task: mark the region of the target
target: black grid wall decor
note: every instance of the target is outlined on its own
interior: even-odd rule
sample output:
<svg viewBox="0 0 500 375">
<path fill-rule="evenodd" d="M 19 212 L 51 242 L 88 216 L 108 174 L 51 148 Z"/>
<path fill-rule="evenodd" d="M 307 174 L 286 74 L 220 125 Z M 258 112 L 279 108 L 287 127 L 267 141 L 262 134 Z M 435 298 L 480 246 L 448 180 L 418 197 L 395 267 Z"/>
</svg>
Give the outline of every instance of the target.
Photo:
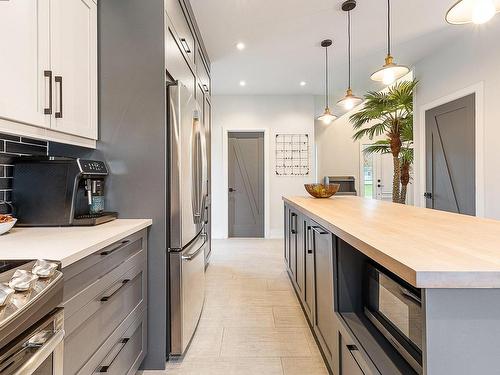
<svg viewBox="0 0 500 375">
<path fill-rule="evenodd" d="M 12 186 L 14 169 L 13 160 L 16 156 L 23 155 L 47 155 L 48 151 L 48 142 L 29 138 L 0 133 L 0 209 L 0 213 L 8 213 L 9 207 L 1 203 L 5 201 L 10 203 L 12 196 Z"/>
<path fill-rule="evenodd" d="M 309 138 L 308 134 L 276 134 L 275 142 L 276 156 L 276 164 L 275 173 L 279 176 L 305 176 L 309 175 L 310 169 L 310 165 Z"/>
</svg>

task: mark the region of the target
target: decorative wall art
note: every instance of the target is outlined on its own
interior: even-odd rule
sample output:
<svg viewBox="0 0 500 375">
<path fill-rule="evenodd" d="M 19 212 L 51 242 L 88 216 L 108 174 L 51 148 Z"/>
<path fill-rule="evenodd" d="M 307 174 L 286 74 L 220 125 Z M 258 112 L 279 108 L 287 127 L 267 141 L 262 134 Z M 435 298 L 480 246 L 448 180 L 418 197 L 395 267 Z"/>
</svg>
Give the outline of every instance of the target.
<svg viewBox="0 0 500 375">
<path fill-rule="evenodd" d="M 275 173 L 279 176 L 305 176 L 309 175 L 310 168 L 309 160 L 310 156 L 309 151 L 309 138 L 308 134 L 276 134 L 275 142 L 276 158 L 276 164 Z"/>
</svg>

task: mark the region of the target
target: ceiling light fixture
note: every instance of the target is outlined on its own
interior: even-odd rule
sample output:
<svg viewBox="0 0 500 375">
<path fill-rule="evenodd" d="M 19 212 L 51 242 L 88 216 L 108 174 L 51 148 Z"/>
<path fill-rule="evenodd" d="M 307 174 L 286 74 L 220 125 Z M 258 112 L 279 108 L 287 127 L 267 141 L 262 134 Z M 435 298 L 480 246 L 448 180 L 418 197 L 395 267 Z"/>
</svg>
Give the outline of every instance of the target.
<svg viewBox="0 0 500 375">
<path fill-rule="evenodd" d="M 405 66 L 401 65 L 395 64 L 393 60 L 393 56 L 391 54 L 391 26 L 390 17 L 391 15 L 390 0 L 387 0 L 387 40 L 388 48 L 387 55 L 385 59 L 385 63 L 382 68 L 377 71 L 371 75 L 371 79 L 378 82 L 382 82 L 386 85 L 389 85 L 409 72 L 409 68 Z"/>
<path fill-rule="evenodd" d="M 356 0 L 346 0 L 342 5 L 342 10 L 347 12 L 347 16 L 348 20 L 347 24 L 348 26 L 348 87 L 345 95 L 337 104 L 342 106 L 345 110 L 350 110 L 363 102 L 363 99 L 354 95 L 351 88 L 351 12 L 356 6 Z"/>
<path fill-rule="evenodd" d="M 321 41 L 321 45 L 325 49 L 325 88 L 325 95 L 326 101 L 325 110 L 323 114 L 316 119 L 321 121 L 327 125 L 331 124 L 337 117 L 332 113 L 329 107 L 329 87 L 328 64 L 328 48 L 333 44 L 332 40 L 329 39 Z"/>
<path fill-rule="evenodd" d="M 301 87 L 306 86 L 307 83 L 305 81 L 301 81 L 300 84 L 300 86 L 303 86 Z"/>
<path fill-rule="evenodd" d="M 239 42 L 236 44 L 236 48 L 241 51 L 245 49 L 246 46 L 245 45 L 243 42 Z"/>
<path fill-rule="evenodd" d="M 246 86 L 246 81 L 243 81 L 243 80 L 239 82 L 239 85 L 243 87 Z"/>
<path fill-rule="evenodd" d="M 469 24 L 467 23 L 482 24 L 488 22 L 495 14 L 500 12 L 500 0 L 461 0 L 454 4 L 448 11 L 446 15 L 446 21 L 451 24 L 458 25 Z"/>
</svg>

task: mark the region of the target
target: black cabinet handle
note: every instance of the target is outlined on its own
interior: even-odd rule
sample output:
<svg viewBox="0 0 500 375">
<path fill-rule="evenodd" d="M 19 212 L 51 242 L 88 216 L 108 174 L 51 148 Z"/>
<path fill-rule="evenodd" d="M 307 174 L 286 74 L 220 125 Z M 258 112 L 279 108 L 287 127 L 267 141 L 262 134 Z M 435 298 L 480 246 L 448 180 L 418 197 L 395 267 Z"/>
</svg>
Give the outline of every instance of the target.
<svg viewBox="0 0 500 375">
<path fill-rule="evenodd" d="M 432 199 L 433 197 L 432 193 L 430 192 L 425 192 L 424 195 L 425 198 L 428 199 Z"/>
<path fill-rule="evenodd" d="M 120 283 L 116 284 L 114 288 L 113 286 L 113 291 L 109 294 L 102 296 L 100 300 L 102 302 L 106 302 L 110 300 L 130 281 L 129 279 L 125 279 Z"/>
<path fill-rule="evenodd" d="M 49 86 L 49 104 L 48 108 L 44 108 L 44 114 L 47 115 L 51 115 L 53 110 L 52 105 L 52 71 L 48 70 L 45 70 L 44 73 L 44 77 L 47 78 L 48 78 Z"/>
<path fill-rule="evenodd" d="M 55 117 L 58 118 L 63 118 L 63 85 L 62 76 L 55 76 L 54 79 L 55 83 L 59 83 L 59 109 L 58 113 L 57 110 L 55 113 Z"/>
<path fill-rule="evenodd" d="M 292 212 L 291 215 L 292 220 L 292 224 L 291 233 L 293 234 L 297 234 L 297 214 L 296 214 Z"/>
<path fill-rule="evenodd" d="M 117 246 L 111 249 L 103 251 L 99 254 L 102 256 L 106 256 L 111 254 L 121 249 L 125 246 L 130 243 L 130 240 L 124 240 Z"/>
<path fill-rule="evenodd" d="M 321 235 L 326 235 L 330 233 L 322 228 L 323 227 L 317 226 L 313 226 L 312 229 L 317 233 Z"/>
<path fill-rule="evenodd" d="M 111 367 L 121 352 L 125 347 L 128 342 L 129 342 L 130 338 L 121 338 L 115 346 L 112 351 L 119 346 L 120 348 L 113 357 L 111 361 L 108 365 L 101 365 L 96 368 L 95 373 L 108 373 Z"/>
<path fill-rule="evenodd" d="M 205 92 L 208 93 L 209 91 L 209 89 L 207 85 L 205 84 L 202 85 Z"/>
<path fill-rule="evenodd" d="M 190 52 L 191 54 L 191 50 L 188 43 L 187 42 L 185 38 L 181 38 L 180 41 L 183 48 L 185 52 L 189 54 Z"/>
<path fill-rule="evenodd" d="M 229 187 L 228 190 L 230 192 L 236 192 L 237 190 L 231 187 Z"/>
<path fill-rule="evenodd" d="M 353 351 L 357 351 L 358 349 L 356 345 L 346 345 L 347 349 L 352 352 Z"/>
<path fill-rule="evenodd" d="M 313 248 L 311 244 L 311 226 L 307 226 L 307 238 L 306 242 L 307 252 L 309 254 L 313 254 Z"/>
</svg>

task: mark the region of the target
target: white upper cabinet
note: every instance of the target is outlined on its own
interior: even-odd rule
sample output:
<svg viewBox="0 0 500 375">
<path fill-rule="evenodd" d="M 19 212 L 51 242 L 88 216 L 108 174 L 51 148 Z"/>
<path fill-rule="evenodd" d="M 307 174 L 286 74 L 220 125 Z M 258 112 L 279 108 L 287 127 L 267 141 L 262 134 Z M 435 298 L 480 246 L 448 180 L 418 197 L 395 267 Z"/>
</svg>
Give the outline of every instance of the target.
<svg viewBox="0 0 500 375">
<path fill-rule="evenodd" d="M 11 0 L 0 2 L 0 50 L 4 52 L 0 62 L 0 132 L 9 132 L 63 142 L 90 146 L 94 145 L 98 135 L 97 56 L 97 3 L 93 0 Z"/>
<path fill-rule="evenodd" d="M 0 118 L 42 127 L 50 127 L 50 115 L 44 113 L 50 111 L 50 82 L 49 21 L 49 0 L 27 1 L 0 1 L 0 49 L 2 53 L 0 60 Z M 48 77 L 43 77 L 46 70 Z"/>
<path fill-rule="evenodd" d="M 97 139 L 97 4 L 92 0 L 51 0 L 51 58 L 54 75 L 55 112 L 52 129 L 89 138 Z"/>
</svg>

